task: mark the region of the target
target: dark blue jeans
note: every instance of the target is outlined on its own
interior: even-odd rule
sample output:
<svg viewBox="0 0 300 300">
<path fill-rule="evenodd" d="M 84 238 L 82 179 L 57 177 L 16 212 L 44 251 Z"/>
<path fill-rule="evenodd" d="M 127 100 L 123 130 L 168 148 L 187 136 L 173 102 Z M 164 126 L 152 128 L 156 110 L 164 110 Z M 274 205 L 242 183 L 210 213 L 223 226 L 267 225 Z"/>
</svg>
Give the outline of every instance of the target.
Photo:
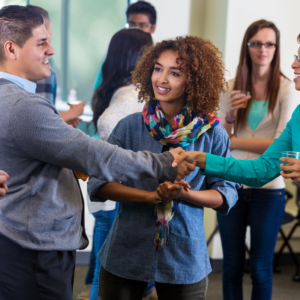
<svg viewBox="0 0 300 300">
<path fill-rule="evenodd" d="M 104 242 L 115 219 L 118 209 L 118 203 L 116 203 L 116 208 L 111 211 L 102 211 L 102 210 L 98 212 L 93 214 L 95 218 L 95 222 L 93 242 L 93 248 L 94 254 L 96 258 L 96 263 L 95 267 L 93 280 L 90 295 L 90 300 L 99 300 L 98 293 L 99 278 L 101 263 L 97 256 Z M 154 286 L 154 282 L 149 282 L 146 289 L 145 294 L 148 294 Z"/>
<path fill-rule="evenodd" d="M 98 293 L 98 282 L 101 264 L 101 263 L 97 256 L 105 240 L 114 221 L 118 210 L 118 203 L 116 203 L 116 209 L 109 211 L 102 211 L 102 210 L 98 212 L 93 214 L 95 218 L 95 223 L 93 241 L 93 248 L 94 254 L 96 258 L 96 263 L 95 267 L 93 280 L 90 295 L 90 300 L 99 300 Z"/>
<path fill-rule="evenodd" d="M 273 256 L 278 234 L 284 213 L 285 203 L 285 189 L 279 189 L 274 190 L 267 189 L 240 189 L 238 192 L 239 198 L 236 204 L 231 210 L 227 216 L 217 214 L 224 256 L 223 265 L 223 294 L 224 300 L 243 300 L 242 282 L 245 263 L 245 236 L 247 224 L 250 224 L 251 238 L 250 263 L 250 269 L 253 287 L 252 292 L 252 300 L 271 300 L 272 294 L 272 268 Z"/>
</svg>

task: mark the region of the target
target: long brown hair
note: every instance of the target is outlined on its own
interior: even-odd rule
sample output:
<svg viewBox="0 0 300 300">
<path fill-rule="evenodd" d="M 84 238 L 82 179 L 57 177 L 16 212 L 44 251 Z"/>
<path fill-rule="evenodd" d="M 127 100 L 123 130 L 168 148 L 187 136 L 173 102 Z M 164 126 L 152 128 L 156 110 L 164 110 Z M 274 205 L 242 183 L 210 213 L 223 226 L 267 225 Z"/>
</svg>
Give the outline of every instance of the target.
<svg viewBox="0 0 300 300">
<path fill-rule="evenodd" d="M 276 105 L 280 84 L 281 75 L 286 78 L 283 74 L 280 69 L 280 33 L 278 29 L 274 23 L 263 19 L 255 22 L 250 25 L 246 31 L 242 44 L 241 49 L 239 62 L 234 86 L 233 90 L 239 90 L 250 91 L 252 96 L 254 94 L 254 90 L 252 84 L 252 80 L 251 76 L 252 70 L 252 64 L 247 44 L 252 37 L 260 30 L 266 28 L 273 29 L 276 35 L 276 48 L 273 59 L 271 63 L 271 69 L 270 76 L 268 80 L 267 95 L 269 102 L 268 112 L 273 113 Z M 246 125 L 247 116 L 248 116 L 251 105 L 251 98 L 246 108 L 238 110 L 237 117 L 234 127 L 235 132 L 239 129 Z"/>
</svg>

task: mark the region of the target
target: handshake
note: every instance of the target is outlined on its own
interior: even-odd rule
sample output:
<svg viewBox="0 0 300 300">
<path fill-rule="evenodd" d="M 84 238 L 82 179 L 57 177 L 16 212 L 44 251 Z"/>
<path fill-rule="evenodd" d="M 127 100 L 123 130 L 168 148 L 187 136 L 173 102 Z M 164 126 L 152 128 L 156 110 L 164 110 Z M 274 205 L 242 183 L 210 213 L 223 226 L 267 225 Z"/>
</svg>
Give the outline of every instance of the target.
<svg viewBox="0 0 300 300">
<path fill-rule="evenodd" d="M 179 181 L 189 174 L 194 171 L 196 166 L 202 169 L 205 169 L 206 163 L 206 155 L 204 152 L 192 151 L 186 152 L 181 148 L 176 148 L 169 151 L 173 155 L 174 159 L 172 166 L 178 168 L 178 173 L 175 181 Z"/>
</svg>

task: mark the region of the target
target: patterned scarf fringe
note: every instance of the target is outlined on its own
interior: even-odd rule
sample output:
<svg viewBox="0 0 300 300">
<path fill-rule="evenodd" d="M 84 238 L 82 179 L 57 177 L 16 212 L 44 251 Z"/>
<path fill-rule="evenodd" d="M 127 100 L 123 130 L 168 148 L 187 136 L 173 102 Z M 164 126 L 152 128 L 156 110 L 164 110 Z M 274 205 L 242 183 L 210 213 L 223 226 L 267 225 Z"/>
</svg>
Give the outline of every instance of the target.
<svg viewBox="0 0 300 300">
<path fill-rule="evenodd" d="M 169 222 L 165 221 L 161 222 L 157 220 L 155 231 L 154 242 L 156 246 L 156 250 L 160 250 L 163 246 L 168 247 L 169 243 Z"/>
</svg>

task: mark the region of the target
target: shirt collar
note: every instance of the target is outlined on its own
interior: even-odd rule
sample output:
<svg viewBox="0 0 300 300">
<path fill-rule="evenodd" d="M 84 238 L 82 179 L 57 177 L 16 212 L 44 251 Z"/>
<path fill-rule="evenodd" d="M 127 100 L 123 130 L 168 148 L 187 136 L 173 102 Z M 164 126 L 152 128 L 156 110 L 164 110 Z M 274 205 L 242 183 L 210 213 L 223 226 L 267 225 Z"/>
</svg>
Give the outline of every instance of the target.
<svg viewBox="0 0 300 300">
<path fill-rule="evenodd" d="M 36 83 L 30 81 L 21 77 L 11 74 L 4 72 L 0 72 L 0 78 L 2 78 L 10 81 L 16 84 L 27 91 L 31 93 L 36 93 Z"/>
</svg>

